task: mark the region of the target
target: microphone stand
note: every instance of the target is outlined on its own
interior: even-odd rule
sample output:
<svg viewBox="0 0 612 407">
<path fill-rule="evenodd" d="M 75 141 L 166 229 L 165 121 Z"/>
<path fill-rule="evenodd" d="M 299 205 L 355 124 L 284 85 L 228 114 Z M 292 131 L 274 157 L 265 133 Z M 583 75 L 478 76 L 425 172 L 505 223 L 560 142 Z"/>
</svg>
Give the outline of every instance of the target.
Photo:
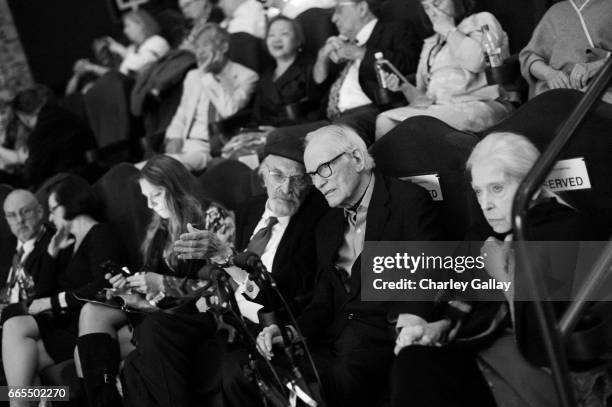
<svg viewBox="0 0 612 407">
<path fill-rule="evenodd" d="M 229 277 L 224 270 L 219 269 L 221 272 L 217 274 L 216 283 L 219 289 L 224 291 L 227 296 L 229 304 L 228 310 L 234 317 L 238 324 L 238 328 L 246 339 L 247 349 L 249 355 L 250 379 L 255 382 L 264 403 L 267 407 L 269 402 L 275 407 L 290 407 L 291 404 L 288 398 L 282 394 L 280 390 L 267 384 L 260 373 L 255 358 L 258 353 L 256 338 L 252 335 L 241 314 L 231 286 L 229 282 Z M 271 372 L 280 389 L 284 388 L 283 383 L 271 362 L 267 358 L 263 357 L 266 365 Z"/>
<path fill-rule="evenodd" d="M 319 404 L 314 400 L 313 394 L 302 374 L 297 364 L 293 346 L 288 327 L 283 323 L 278 323 L 275 312 L 279 309 L 284 308 L 291 321 L 292 325 L 298 330 L 297 323 L 291 310 L 280 291 L 273 277 L 259 260 L 251 269 L 249 275 L 264 291 L 271 308 L 269 312 L 261 312 L 266 309 L 264 308 L 258 312 L 260 323 L 264 327 L 274 324 L 278 326 L 283 340 L 282 348 L 291 368 L 292 380 L 288 383 L 288 387 L 304 402 L 311 407 L 315 407 Z M 309 361 L 314 372 L 319 388 L 322 388 L 319 376 L 310 353 L 306 345 L 300 332 L 298 331 L 298 339 L 302 344 L 309 358 Z"/>
</svg>

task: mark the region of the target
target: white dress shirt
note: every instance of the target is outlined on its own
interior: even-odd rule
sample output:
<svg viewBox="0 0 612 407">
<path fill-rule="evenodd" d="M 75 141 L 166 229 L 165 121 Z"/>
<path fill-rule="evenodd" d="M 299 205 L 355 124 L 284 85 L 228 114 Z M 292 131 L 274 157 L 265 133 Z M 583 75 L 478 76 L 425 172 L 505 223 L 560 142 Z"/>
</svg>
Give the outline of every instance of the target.
<svg viewBox="0 0 612 407">
<path fill-rule="evenodd" d="M 25 242 L 17 241 L 16 254 L 23 248 L 23 253 L 19 261 L 20 266 L 18 270 L 11 270 L 11 273 L 9 273 L 9 278 L 15 273 L 20 274 L 24 274 L 23 264 L 29 255 L 33 250 L 36 242 L 39 236 L 34 236 L 36 237 L 30 239 Z M 19 277 L 15 281 L 15 285 L 11 288 L 10 293 L 9 303 L 16 303 L 22 301 L 19 297 Z"/>
<path fill-rule="evenodd" d="M 338 109 L 342 112 L 358 107 L 373 103 L 371 99 L 365 94 L 359 82 L 359 72 L 361 60 L 353 60 L 351 65 L 339 92 Z M 369 39 L 373 31 L 378 19 L 373 19 L 365 25 L 362 28 L 357 34 L 355 38 L 358 46 L 363 47 Z"/>
<path fill-rule="evenodd" d="M 268 203 L 266 203 L 266 208 L 260 220 L 253 231 L 251 238 L 260 230 L 266 227 L 269 217 L 275 217 L 279 220 L 272 228 L 270 238 L 261 257 L 262 262 L 268 271 L 271 272 L 275 254 L 290 220 L 289 216 L 280 217 L 275 215 L 268 207 Z M 235 293 L 236 300 L 242 315 L 255 323 L 259 322 L 257 314 L 262 305 L 248 300 L 244 298 L 243 293 L 252 298 L 256 297 L 259 291 L 258 287 L 247 279 L 246 281 L 238 282 L 239 285 Z"/>
</svg>

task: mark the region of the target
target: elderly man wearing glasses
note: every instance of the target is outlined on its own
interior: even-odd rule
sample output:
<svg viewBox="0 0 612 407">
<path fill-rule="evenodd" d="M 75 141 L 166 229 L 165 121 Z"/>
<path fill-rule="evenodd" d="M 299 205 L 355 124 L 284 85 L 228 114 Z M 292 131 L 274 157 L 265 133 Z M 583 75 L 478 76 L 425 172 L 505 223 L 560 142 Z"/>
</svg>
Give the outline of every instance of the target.
<svg viewBox="0 0 612 407">
<path fill-rule="evenodd" d="M 44 213 L 43 208 L 31 192 L 24 190 L 14 190 L 6 198 L 3 205 L 4 215 L 12 233 L 17 239 L 15 251 L 9 268 L 0 270 L 0 281 L 4 282 L 4 286 L 0 290 L 0 302 L 2 306 L 31 300 L 35 298 L 47 296 L 49 291 L 54 289 L 55 276 L 39 272 L 51 269 L 45 264 L 55 262 L 46 251 L 54 232 L 43 225 Z M 6 319 L 8 315 L 3 315 L 2 321 Z"/>
<path fill-rule="evenodd" d="M 332 209 L 320 221 L 315 234 L 319 272 L 313 299 L 297 319 L 302 334 L 311 348 L 323 387 L 323 396 L 328 406 L 373 406 L 380 402 L 387 384 L 388 374 L 393 358 L 394 328 L 401 329 L 409 322 L 425 323 L 432 311 L 432 304 L 428 302 L 413 303 L 367 302 L 361 300 L 361 255 L 365 241 L 425 241 L 439 238 L 436 215 L 431 199 L 425 190 L 413 184 L 384 176 L 374 169 L 374 162 L 363 141 L 352 128 L 340 125 L 329 125 L 307 135 L 304 159 L 307 173 L 311 176 L 313 184 L 323 195 Z M 281 341 L 279 326 L 270 325 L 258 336 L 258 343 L 264 356 L 272 358 L 274 344 Z"/>
</svg>

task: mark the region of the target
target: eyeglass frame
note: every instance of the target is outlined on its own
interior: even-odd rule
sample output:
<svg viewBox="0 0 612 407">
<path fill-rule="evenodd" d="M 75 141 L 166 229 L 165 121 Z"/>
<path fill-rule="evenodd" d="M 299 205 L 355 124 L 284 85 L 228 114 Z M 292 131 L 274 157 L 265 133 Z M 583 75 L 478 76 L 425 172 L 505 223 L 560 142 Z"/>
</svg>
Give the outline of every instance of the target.
<svg viewBox="0 0 612 407">
<path fill-rule="evenodd" d="M 20 208 L 17 212 L 13 212 L 5 213 L 4 216 L 7 221 L 16 221 L 18 214 L 23 220 L 31 219 L 37 210 L 38 204 L 31 204 L 31 205 Z"/>
<path fill-rule="evenodd" d="M 282 176 L 282 180 L 283 181 L 279 182 L 275 180 L 273 181 L 276 185 L 280 186 L 285 184 L 286 180 L 289 180 L 289 185 L 291 185 L 299 188 L 307 186 L 309 183 L 309 179 L 307 174 L 299 175 L 293 175 L 289 176 L 283 173 L 278 170 L 269 168 L 267 165 L 263 165 L 268 172 L 268 176 L 274 174 L 277 176 Z"/>
<path fill-rule="evenodd" d="M 306 172 L 307 175 L 311 177 L 311 179 L 314 179 L 314 176 L 317 175 L 324 179 L 329 179 L 334 173 L 332 168 L 331 165 L 341 157 L 345 154 L 349 154 L 351 153 L 347 151 L 343 151 L 343 152 L 339 154 L 330 160 L 319 165 L 315 171 L 310 172 Z M 329 170 L 329 175 L 325 176 L 320 173 L 320 170 L 326 166 Z"/>
</svg>

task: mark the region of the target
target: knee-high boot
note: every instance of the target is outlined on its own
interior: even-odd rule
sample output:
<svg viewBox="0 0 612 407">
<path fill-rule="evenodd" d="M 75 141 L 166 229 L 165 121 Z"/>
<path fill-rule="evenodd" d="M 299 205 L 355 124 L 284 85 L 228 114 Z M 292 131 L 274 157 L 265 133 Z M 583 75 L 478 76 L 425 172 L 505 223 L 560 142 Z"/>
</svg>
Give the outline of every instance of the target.
<svg viewBox="0 0 612 407">
<path fill-rule="evenodd" d="M 118 342 L 107 333 L 95 333 L 83 335 L 77 339 L 77 346 L 83 374 L 83 382 L 86 396 L 89 407 L 107 407 L 122 406 L 122 401 L 116 386 L 116 378 L 120 361 L 119 347 Z"/>
</svg>

